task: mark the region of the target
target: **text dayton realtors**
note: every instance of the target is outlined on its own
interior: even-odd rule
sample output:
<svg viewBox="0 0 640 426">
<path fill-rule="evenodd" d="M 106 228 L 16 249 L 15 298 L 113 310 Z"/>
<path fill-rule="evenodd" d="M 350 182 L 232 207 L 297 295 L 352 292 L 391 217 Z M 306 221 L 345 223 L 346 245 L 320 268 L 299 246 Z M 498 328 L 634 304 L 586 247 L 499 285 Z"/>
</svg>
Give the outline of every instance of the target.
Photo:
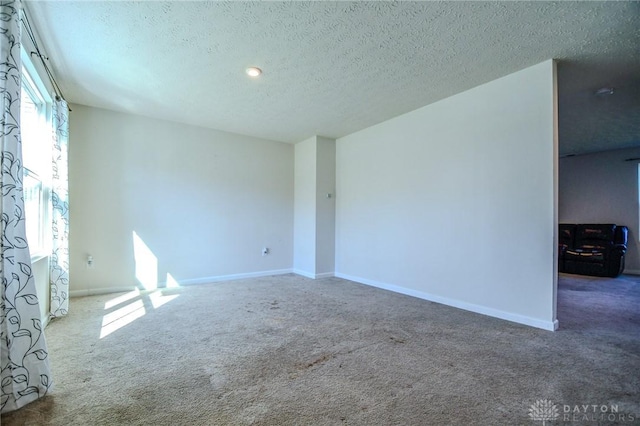
<svg viewBox="0 0 640 426">
<path fill-rule="evenodd" d="M 637 418 L 632 414 L 619 413 L 618 405 L 563 405 L 563 421 L 571 421 L 575 422 L 582 421 L 608 421 L 631 422 Z"/>
</svg>

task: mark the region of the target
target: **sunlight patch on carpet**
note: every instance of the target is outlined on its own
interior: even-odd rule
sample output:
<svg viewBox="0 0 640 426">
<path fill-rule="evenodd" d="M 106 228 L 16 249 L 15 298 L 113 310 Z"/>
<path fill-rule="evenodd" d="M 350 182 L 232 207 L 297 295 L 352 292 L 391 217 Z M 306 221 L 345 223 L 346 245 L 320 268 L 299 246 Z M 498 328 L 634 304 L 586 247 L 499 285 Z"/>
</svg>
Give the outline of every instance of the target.
<svg viewBox="0 0 640 426">
<path fill-rule="evenodd" d="M 174 299 L 178 297 L 178 295 L 165 295 L 158 291 L 151 293 L 148 295 L 151 302 L 154 308 L 154 310 Z"/>
<path fill-rule="evenodd" d="M 165 294 L 163 288 L 158 289 L 158 259 L 153 252 L 137 233 L 132 231 L 135 267 L 135 276 L 142 287 L 118 296 L 105 302 L 104 311 L 111 311 L 104 315 L 100 335 L 101 339 L 142 317 L 147 314 L 147 309 L 156 309 L 177 298 L 179 294 Z M 167 279 L 164 285 L 166 289 L 180 288 L 180 284 L 171 274 L 167 273 Z"/>
<path fill-rule="evenodd" d="M 140 296 L 140 289 L 136 289 L 130 292 L 129 292 L 110 300 L 105 303 L 104 309 L 107 310 L 111 309 L 123 303 L 127 302 L 132 299 L 136 298 Z"/>
<path fill-rule="evenodd" d="M 158 289 L 151 291 L 141 291 L 137 289 L 107 301 L 104 306 L 105 311 L 112 311 L 105 314 L 103 318 L 100 336 L 101 339 L 122 328 L 147 314 L 149 308 L 157 309 L 169 302 L 177 298 L 180 294 L 165 294 L 163 289 Z"/>
<path fill-rule="evenodd" d="M 103 318 L 102 326 L 100 336 L 100 340 L 106 336 L 145 315 L 146 313 L 142 300 L 137 300 L 125 306 L 105 315 Z"/>
</svg>

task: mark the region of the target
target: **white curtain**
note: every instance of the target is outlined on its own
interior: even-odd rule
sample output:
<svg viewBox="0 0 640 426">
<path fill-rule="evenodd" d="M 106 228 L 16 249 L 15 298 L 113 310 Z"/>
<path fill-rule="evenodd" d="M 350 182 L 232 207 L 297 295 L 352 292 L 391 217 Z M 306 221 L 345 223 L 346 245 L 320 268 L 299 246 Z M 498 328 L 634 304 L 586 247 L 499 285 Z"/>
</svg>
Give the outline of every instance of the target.
<svg viewBox="0 0 640 426">
<path fill-rule="evenodd" d="M 1 293 L 0 308 L 0 412 L 8 412 L 21 407 L 45 395 L 52 385 L 47 348 L 40 318 L 39 304 L 32 272 L 29 249 L 26 240 L 24 213 L 22 154 L 19 123 L 21 79 L 19 2 L 1 1 L 0 6 L 0 138 L 1 160 L 0 185 L 2 192 L 0 199 L 0 228 L 2 233 L 0 248 L 0 289 Z"/>
<path fill-rule="evenodd" d="M 69 305 L 69 248 L 68 244 L 69 224 L 67 148 L 68 144 L 68 106 L 65 100 L 59 100 L 54 103 L 53 128 L 54 126 L 52 189 L 51 199 L 52 203 L 52 252 L 50 260 L 50 317 L 59 317 L 67 314 Z"/>
</svg>

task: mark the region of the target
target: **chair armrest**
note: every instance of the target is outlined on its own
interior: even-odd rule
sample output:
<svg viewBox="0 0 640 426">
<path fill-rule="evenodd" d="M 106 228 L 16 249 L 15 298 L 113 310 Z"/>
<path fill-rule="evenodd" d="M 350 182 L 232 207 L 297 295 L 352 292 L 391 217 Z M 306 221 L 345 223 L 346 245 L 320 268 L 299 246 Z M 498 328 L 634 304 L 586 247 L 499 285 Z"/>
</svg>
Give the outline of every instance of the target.
<svg viewBox="0 0 640 426">
<path fill-rule="evenodd" d="M 627 246 L 623 244 L 615 244 L 612 248 L 612 250 L 621 251 L 624 253 L 627 249 Z"/>
<path fill-rule="evenodd" d="M 624 226 L 617 226 L 615 234 L 613 243 L 616 244 L 621 244 L 626 246 L 628 239 L 628 227 Z"/>
</svg>

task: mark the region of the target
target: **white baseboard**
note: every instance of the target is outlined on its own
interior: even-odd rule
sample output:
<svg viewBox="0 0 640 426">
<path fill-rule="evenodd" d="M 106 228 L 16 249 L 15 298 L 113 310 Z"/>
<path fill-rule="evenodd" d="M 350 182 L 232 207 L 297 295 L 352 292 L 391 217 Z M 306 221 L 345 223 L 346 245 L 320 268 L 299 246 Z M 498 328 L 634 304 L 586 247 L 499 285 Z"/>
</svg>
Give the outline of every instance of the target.
<svg viewBox="0 0 640 426">
<path fill-rule="evenodd" d="M 297 269 L 293 269 L 292 273 L 299 275 L 309 278 L 313 279 L 317 279 L 334 277 L 336 275 L 332 272 L 328 272 L 316 274 L 309 272 Z"/>
<path fill-rule="evenodd" d="M 632 275 L 640 275 L 640 270 L 632 269 L 625 269 L 623 272 L 623 274 Z"/>
<path fill-rule="evenodd" d="M 216 276 L 197 278 L 177 281 L 180 286 L 203 284 L 223 281 L 227 281 L 250 278 L 285 274 L 294 272 L 290 269 L 282 269 L 276 270 L 262 271 L 247 273 Z M 105 294 L 127 292 L 136 290 L 139 287 L 133 286 L 128 287 L 112 287 L 93 289 L 86 289 L 69 291 L 70 297 L 78 297 Z M 166 286 L 166 282 L 160 282 L 157 287 L 161 288 Z"/>
<path fill-rule="evenodd" d="M 330 278 L 335 276 L 335 273 L 333 272 L 324 272 L 326 273 L 322 273 L 316 274 L 315 278 L 316 277 L 318 279 L 326 278 Z"/>
<path fill-rule="evenodd" d="M 293 269 L 292 272 L 295 274 L 303 276 L 312 279 L 316 279 L 315 274 L 305 271 L 297 269 Z"/>
<path fill-rule="evenodd" d="M 256 272 L 215 276 L 182 280 L 178 280 L 178 284 L 181 286 L 190 285 L 204 284 L 216 282 L 236 280 L 250 278 L 278 275 L 288 274 L 294 271 L 291 269 L 280 269 L 278 270 L 258 271 Z M 164 281 L 161 285 L 167 284 Z"/>
<path fill-rule="evenodd" d="M 69 293 L 70 298 L 88 296 L 98 295 L 105 294 L 128 292 L 135 290 L 137 288 L 134 286 L 130 286 L 128 287 L 109 287 L 93 289 L 70 290 Z"/>
<path fill-rule="evenodd" d="M 473 312 L 517 323 L 550 331 L 554 331 L 558 329 L 559 324 L 557 319 L 553 321 L 546 321 L 499 310 L 465 302 L 458 300 L 435 295 L 391 284 L 383 283 L 363 278 L 336 272 L 334 276 L 341 278 L 386 290 L 438 303 Z"/>
</svg>

